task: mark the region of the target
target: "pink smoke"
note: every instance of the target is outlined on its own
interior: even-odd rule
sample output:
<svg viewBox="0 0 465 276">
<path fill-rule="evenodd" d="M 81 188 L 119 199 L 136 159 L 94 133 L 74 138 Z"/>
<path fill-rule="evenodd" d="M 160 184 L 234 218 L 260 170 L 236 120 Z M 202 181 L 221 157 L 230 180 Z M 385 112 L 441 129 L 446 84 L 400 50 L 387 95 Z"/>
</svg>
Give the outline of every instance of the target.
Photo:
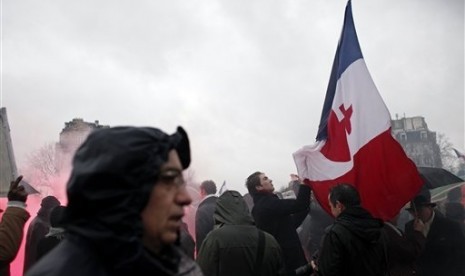
<svg viewBox="0 0 465 276">
<path fill-rule="evenodd" d="M 43 197 L 50 195 L 57 197 L 60 201 L 62 205 L 67 205 L 67 200 L 65 194 L 66 183 L 68 176 L 63 175 L 63 176 L 54 178 L 54 179 L 50 184 L 51 190 L 50 188 L 47 194 L 37 194 L 29 195 L 27 201 L 27 210 L 31 216 L 26 224 L 24 228 L 24 232 L 23 239 L 21 246 L 15 260 L 11 263 L 10 268 L 11 272 L 11 276 L 19 276 L 23 275 L 24 253 L 25 242 L 27 230 L 31 221 L 35 218 L 40 207 L 41 202 Z M 0 198 L 0 208 L 5 210 L 7 203 L 7 198 Z M 33 186 L 34 180 L 29 178 L 24 178 Z"/>
</svg>

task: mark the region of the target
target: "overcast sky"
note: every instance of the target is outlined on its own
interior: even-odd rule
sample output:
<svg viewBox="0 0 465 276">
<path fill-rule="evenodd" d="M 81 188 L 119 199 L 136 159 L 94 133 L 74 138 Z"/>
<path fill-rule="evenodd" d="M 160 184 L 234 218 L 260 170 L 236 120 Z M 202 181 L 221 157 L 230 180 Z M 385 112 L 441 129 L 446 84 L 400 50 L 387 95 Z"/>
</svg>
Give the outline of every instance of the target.
<svg viewBox="0 0 465 276">
<path fill-rule="evenodd" d="M 228 188 L 245 192 L 244 179 L 255 170 L 265 171 L 277 187 L 287 185 L 290 174 L 296 171 L 291 154 L 304 145 L 314 143 L 333 59 L 342 26 L 346 0 L 232 0 L 224 1 L 200 0 L 179 1 L 59 0 L 2 0 L 2 105 L 7 109 L 18 168 L 24 165 L 27 155 L 47 143 L 56 142 L 65 122 L 78 118 L 111 126 L 122 125 L 156 126 L 170 133 L 181 124 L 190 135 L 193 155 L 192 169 L 197 180 L 212 179 L 220 184 L 226 179 Z M 367 66 L 392 115 L 424 116 L 430 130 L 445 134 L 456 149 L 464 150 L 464 0 L 354 0 L 352 4 L 355 24 Z"/>
</svg>

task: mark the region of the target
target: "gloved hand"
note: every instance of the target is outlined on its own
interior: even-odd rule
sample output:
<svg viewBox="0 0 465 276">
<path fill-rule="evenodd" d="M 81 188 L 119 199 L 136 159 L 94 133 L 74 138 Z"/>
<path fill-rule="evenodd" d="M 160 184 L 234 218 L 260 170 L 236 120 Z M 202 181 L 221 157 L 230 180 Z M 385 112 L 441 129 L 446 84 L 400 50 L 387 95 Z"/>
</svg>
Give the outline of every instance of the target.
<svg viewBox="0 0 465 276">
<path fill-rule="evenodd" d="M 7 197 L 9 201 L 15 201 L 26 202 L 27 198 L 28 195 L 23 186 L 19 186 L 19 184 L 21 181 L 23 177 L 24 176 L 19 176 L 16 180 L 11 182 L 9 192 L 8 191 Z"/>
</svg>

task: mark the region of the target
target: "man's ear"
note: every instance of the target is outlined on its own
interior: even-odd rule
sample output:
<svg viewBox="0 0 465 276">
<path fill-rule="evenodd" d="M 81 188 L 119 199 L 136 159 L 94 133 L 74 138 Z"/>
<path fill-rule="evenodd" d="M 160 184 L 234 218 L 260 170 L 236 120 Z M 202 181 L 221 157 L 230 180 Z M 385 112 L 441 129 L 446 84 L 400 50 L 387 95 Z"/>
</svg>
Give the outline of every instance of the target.
<svg viewBox="0 0 465 276">
<path fill-rule="evenodd" d="M 336 208 L 337 208 L 341 210 L 342 212 L 345 208 L 344 203 L 343 205 L 340 201 L 336 201 L 336 206 L 335 204 Z"/>
<path fill-rule="evenodd" d="M 263 190 L 263 186 L 261 185 L 257 185 L 259 186 L 255 186 L 256 190 L 259 191 Z"/>
</svg>

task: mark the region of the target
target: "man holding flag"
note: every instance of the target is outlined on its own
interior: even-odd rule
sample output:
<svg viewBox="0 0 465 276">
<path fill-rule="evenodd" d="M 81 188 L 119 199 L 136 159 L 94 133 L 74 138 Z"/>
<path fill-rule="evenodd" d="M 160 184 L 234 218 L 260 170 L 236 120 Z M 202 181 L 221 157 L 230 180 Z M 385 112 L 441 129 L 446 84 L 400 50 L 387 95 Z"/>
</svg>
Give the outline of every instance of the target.
<svg viewBox="0 0 465 276">
<path fill-rule="evenodd" d="M 422 182 L 417 169 L 413 162 L 408 158 L 400 145 L 391 135 L 391 121 L 389 112 L 380 95 L 366 67 L 358 41 L 353 21 L 350 2 L 348 0 L 343 31 L 338 45 L 324 104 L 317 137 L 317 142 L 311 146 L 305 146 L 293 154 L 299 176 L 311 186 L 315 196 L 329 214 L 328 198 L 329 189 L 339 183 L 348 183 L 354 186 L 360 194 L 362 205 L 375 217 L 386 221 L 394 217 L 404 205 L 416 195 L 421 188 Z"/>
<path fill-rule="evenodd" d="M 423 185 L 417 169 L 391 134 L 391 121 L 389 112 L 372 80 L 365 64 L 358 40 L 353 20 L 350 0 L 346 7 L 343 29 L 336 53 L 321 117 L 316 143 L 311 146 L 305 146 L 293 154 L 299 176 L 313 189 L 316 198 L 327 212 L 332 214 L 336 219 L 323 240 L 318 267 L 318 275 L 356 275 L 373 276 L 384 275 L 386 268 L 385 242 L 383 242 L 382 222 L 393 218 L 405 204 L 415 196 Z"/>
</svg>

